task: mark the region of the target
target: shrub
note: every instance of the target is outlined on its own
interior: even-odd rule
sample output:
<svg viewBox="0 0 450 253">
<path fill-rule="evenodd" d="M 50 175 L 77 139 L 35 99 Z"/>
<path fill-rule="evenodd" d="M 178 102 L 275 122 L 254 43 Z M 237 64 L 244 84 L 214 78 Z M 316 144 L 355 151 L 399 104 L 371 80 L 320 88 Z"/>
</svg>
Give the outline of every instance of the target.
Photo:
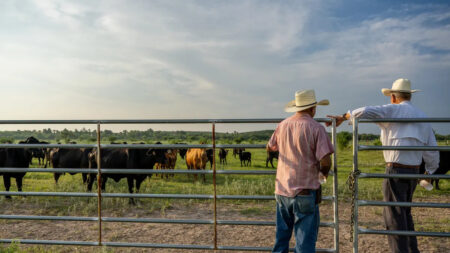
<svg viewBox="0 0 450 253">
<path fill-rule="evenodd" d="M 344 131 L 343 132 L 339 132 L 337 135 L 337 144 L 339 149 L 344 149 L 348 147 L 350 142 L 352 139 L 352 134 L 348 132 Z"/>
</svg>

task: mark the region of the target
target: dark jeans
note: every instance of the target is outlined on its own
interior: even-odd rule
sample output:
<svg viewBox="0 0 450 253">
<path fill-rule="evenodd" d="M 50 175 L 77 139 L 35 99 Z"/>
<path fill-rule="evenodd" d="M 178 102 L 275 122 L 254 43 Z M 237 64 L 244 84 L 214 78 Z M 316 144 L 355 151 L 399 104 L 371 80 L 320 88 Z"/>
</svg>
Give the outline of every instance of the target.
<svg viewBox="0 0 450 253">
<path fill-rule="evenodd" d="M 272 252 L 289 252 L 289 243 L 293 230 L 294 232 L 296 243 L 294 252 L 299 253 L 314 253 L 316 244 L 320 220 L 318 203 L 316 205 L 316 191 L 311 191 L 311 195 L 299 195 L 295 197 L 287 197 L 279 195 L 276 195 L 277 204 L 276 217 L 276 241 Z"/>
<path fill-rule="evenodd" d="M 417 179 L 384 179 L 383 184 L 383 189 L 384 201 L 397 202 L 411 202 L 412 200 L 413 194 L 417 184 Z M 405 230 L 414 231 L 414 224 L 411 212 L 411 207 L 386 206 L 384 208 L 383 215 L 387 231 L 388 230 Z M 397 253 L 419 253 L 416 236 L 410 236 L 388 235 L 388 242 L 392 252 Z M 386 174 L 418 174 L 420 170 L 390 167 L 386 167 Z"/>
</svg>

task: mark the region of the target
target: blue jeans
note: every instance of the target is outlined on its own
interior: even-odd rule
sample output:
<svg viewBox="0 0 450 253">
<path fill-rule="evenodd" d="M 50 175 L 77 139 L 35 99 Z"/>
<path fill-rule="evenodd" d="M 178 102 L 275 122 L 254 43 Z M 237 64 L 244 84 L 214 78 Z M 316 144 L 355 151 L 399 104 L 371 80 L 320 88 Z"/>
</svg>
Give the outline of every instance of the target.
<svg viewBox="0 0 450 253">
<path fill-rule="evenodd" d="M 289 252 L 289 242 L 291 238 L 293 229 L 296 242 L 294 253 L 314 253 L 316 244 L 320 220 L 319 208 L 317 204 L 315 204 L 316 191 L 311 191 L 311 195 L 298 195 L 295 197 L 287 197 L 279 195 L 275 195 L 277 204 L 276 217 L 276 240 L 272 252 Z"/>
</svg>

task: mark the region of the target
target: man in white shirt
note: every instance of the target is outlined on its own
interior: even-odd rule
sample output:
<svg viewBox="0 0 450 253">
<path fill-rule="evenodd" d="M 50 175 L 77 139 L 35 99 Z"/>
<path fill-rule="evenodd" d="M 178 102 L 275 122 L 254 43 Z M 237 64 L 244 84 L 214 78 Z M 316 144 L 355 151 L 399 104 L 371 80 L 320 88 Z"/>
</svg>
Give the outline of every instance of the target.
<svg viewBox="0 0 450 253">
<path fill-rule="evenodd" d="M 427 115 L 411 104 L 411 94 L 419 90 L 411 90 L 411 84 L 409 80 L 401 78 L 394 82 L 391 89 L 382 89 L 383 94 L 390 97 L 390 104 L 379 106 L 368 106 L 349 111 L 341 116 L 328 116 L 336 119 L 336 126 L 339 126 L 345 120 L 357 118 L 371 119 L 388 118 L 423 118 Z M 381 128 L 380 140 L 384 146 L 438 146 L 430 123 L 405 123 L 381 122 L 376 124 Z M 428 174 L 433 174 L 438 167 L 439 161 L 439 151 L 419 151 L 385 150 L 383 153 L 386 164 L 386 174 L 418 174 L 422 158 L 425 162 L 425 167 Z M 414 191 L 417 184 L 417 180 L 398 179 L 385 179 L 383 182 L 383 189 L 384 201 L 407 202 L 411 202 Z M 385 206 L 383 214 L 387 230 L 407 230 L 414 231 L 414 225 L 410 207 Z M 392 252 L 399 253 L 412 253 L 419 252 L 417 245 L 417 240 L 415 236 L 407 236 L 389 235 L 388 240 Z"/>
</svg>

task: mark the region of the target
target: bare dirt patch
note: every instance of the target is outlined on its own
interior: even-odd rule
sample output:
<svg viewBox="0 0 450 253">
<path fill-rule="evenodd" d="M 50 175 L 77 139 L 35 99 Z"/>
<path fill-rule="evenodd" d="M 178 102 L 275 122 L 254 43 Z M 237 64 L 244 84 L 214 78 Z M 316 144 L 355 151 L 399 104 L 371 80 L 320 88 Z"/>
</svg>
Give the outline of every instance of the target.
<svg viewBox="0 0 450 253">
<path fill-rule="evenodd" d="M 166 244 L 186 244 L 213 245 L 213 225 L 190 225 L 143 223 L 105 223 L 103 225 L 103 240 L 115 242 L 132 242 Z M 96 241 L 98 237 L 97 222 L 39 221 L 7 220 L 0 220 L 0 238 L 11 238 L 53 240 Z M 240 226 L 220 225 L 218 229 L 218 244 L 222 246 L 241 246 L 272 247 L 275 228 L 271 226 Z M 155 211 L 148 213 L 129 207 L 122 211 L 126 217 L 181 219 L 213 219 L 212 205 L 208 203 L 196 203 L 191 205 L 175 204 L 163 212 Z M 247 220 L 274 221 L 274 209 L 265 204 L 241 204 L 221 203 L 218 207 L 218 220 Z M 450 209 L 412 208 L 416 223 L 416 230 L 442 231 L 449 232 Z M 206 250 L 149 249 L 135 248 L 110 248 L 67 246 L 43 246 L 39 249 L 62 252 L 211 252 Z M 349 203 L 342 201 L 339 207 L 340 231 L 340 252 L 352 252 L 349 224 L 351 211 Z M 389 252 L 386 236 L 373 235 L 360 235 L 360 252 Z M 378 207 L 365 207 L 360 209 L 361 226 L 377 229 L 383 229 L 382 208 Z M 444 238 L 418 237 L 421 252 L 450 252 L 450 239 Z M 35 215 L 39 207 L 29 203 L 25 203 L 21 206 L 14 205 L 14 210 L 10 209 L 13 205 L 7 201 L 3 201 L 1 209 L 3 214 Z M 320 228 L 317 248 L 332 248 L 334 235 L 332 228 Z M 331 222 L 333 210 L 331 204 L 322 204 L 321 209 L 321 221 Z M 115 217 L 117 213 L 104 210 L 103 217 Z M 426 199 L 430 202 L 449 202 L 438 198 L 434 200 Z M 34 250 L 33 246 L 21 245 L 21 247 Z"/>
</svg>

